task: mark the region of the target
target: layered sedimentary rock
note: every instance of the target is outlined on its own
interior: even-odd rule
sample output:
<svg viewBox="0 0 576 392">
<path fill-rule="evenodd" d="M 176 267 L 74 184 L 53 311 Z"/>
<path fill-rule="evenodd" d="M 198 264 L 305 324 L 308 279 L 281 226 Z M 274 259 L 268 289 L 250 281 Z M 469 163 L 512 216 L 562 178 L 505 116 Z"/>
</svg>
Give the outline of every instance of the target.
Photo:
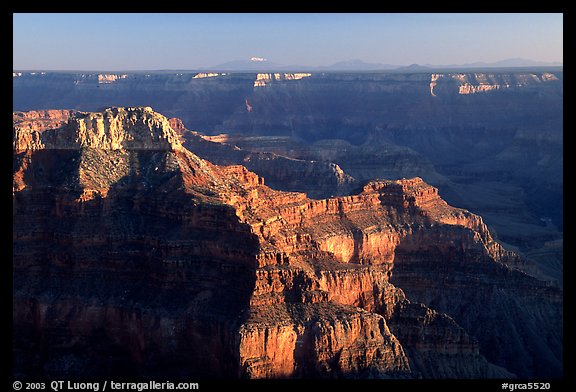
<svg viewBox="0 0 576 392">
<path fill-rule="evenodd" d="M 427 182 L 445 184 L 448 180 L 438 173 L 430 162 L 421 155 L 408 148 L 398 146 L 392 143 L 385 143 L 354 145 L 342 139 L 325 139 L 311 144 L 288 137 L 276 136 L 254 136 L 222 134 L 214 136 L 200 135 L 204 139 L 213 142 L 237 147 L 243 150 L 262 153 L 269 152 L 279 155 L 303 161 L 311 161 L 336 165 L 345 173 L 354 179 L 356 184 L 364 182 L 375 178 L 394 179 L 408 178 L 417 176 L 425 178 Z M 215 148 L 215 144 L 198 144 L 188 140 L 189 149 L 201 155 L 206 154 L 208 159 Z M 337 187 L 332 186 L 329 195 L 339 194 Z M 249 168 L 260 174 L 258 166 Z M 263 174 L 267 179 L 269 174 L 274 176 L 274 172 Z M 285 190 L 298 190 L 288 186 Z"/>
<path fill-rule="evenodd" d="M 321 198 L 346 194 L 358 186 L 358 181 L 341 169 L 338 164 L 325 160 L 299 159 L 263 150 L 259 151 L 255 149 L 242 149 L 231 143 L 224 143 L 211 140 L 212 138 L 185 129 L 180 119 L 175 118 L 170 120 L 176 125 L 175 129 L 182 135 L 183 145 L 193 153 L 218 165 L 242 165 L 266 179 L 266 183 L 276 189 L 291 191 L 304 192 L 311 198 Z"/>
<path fill-rule="evenodd" d="M 335 163 L 360 184 L 370 178 L 398 178 L 420 176 L 439 187 L 442 195 L 467 208 L 482 212 L 491 228 L 496 231 L 499 238 L 534 257 L 538 264 L 539 273 L 562 283 L 562 247 L 548 248 L 546 243 L 563 241 L 554 218 L 562 209 L 562 138 L 539 130 L 511 133 L 500 130 L 499 135 L 480 129 L 473 130 L 467 138 L 460 139 L 456 132 L 445 130 L 442 134 L 423 129 L 408 130 L 404 129 L 389 132 L 417 148 L 424 149 L 423 154 L 390 142 L 390 136 L 374 135 L 374 140 L 358 146 L 343 140 L 324 140 L 309 144 L 289 137 L 228 135 L 204 136 L 207 140 L 239 147 L 239 149 L 262 153 L 269 152 L 296 159 Z M 325 190 L 324 196 L 339 194 L 337 189 L 327 184 L 321 189 Z M 454 143 L 448 155 L 436 146 Z M 497 138 L 517 139 L 506 146 Z M 435 165 L 423 156 L 431 156 L 440 166 Z M 293 188 L 289 181 L 286 190 L 306 190 Z M 250 168 L 264 175 L 257 166 Z M 478 161 L 472 156 L 485 156 Z M 198 148 L 200 154 L 209 150 Z"/>
<path fill-rule="evenodd" d="M 68 120 L 72 112 L 71 110 L 35 110 L 37 111 L 17 112 L 13 112 L 13 126 L 22 129 L 28 129 L 32 131 L 37 131 L 41 132 L 48 129 L 57 128 L 67 123 Z"/>
<path fill-rule="evenodd" d="M 309 77 L 313 74 L 307 73 L 260 73 L 256 75 L 256 79 L 254 82 L 254 87 L 264 87 L 274 82 L 283 81 L 288 81 L 299 80 L 303 78 Z"/>
<path fill-rule="evenodd" d="M 480 217 L 445 204 L 437 190 L 419 178 L 371 181 L 349 196 L 314 200 L 302 193 L 278 191 L 263 184 L 265 180 L 241 166 L 215 166 L 187 150 L 167 119 L 149 108 L 111 108 L 99 113 L 74 112 L 64 126 L 42 131 L 14 127 L 13 193 L 14 332 L 14 374 L 50 377 L 140 375 L 185 378 L 193 377 L 258 378 L 297 377 L 385 377 L 470 378 L 561 375 L 562 335 L 562 292 L 525 273 L 527 261 L 496 243 Z M 521 352 L 525 367 L 515 366 L 510 359 Z M 497 336 L 499 346 L 496 351 L 488 336 Z M 514 333 L 497 333 L 500 325 Z"/>
<path fill-rule="evenodd" d="M 441 188 L 441 194 L 449 202 L 480 214 L 503 241 L 531 253 L 544 249 L 546 242 L 562 240 L 563 220 L 562 176 L 563 72 L 561 67 L 539 68 L 529 69 L 484 69 L 456 71 L 413 69 L 391 72 L 316 72 L 296 80 L 291 80 L 307 74 L 295 70 L 291 73 L 233 72 L 205 78 L 214 73 L 185 71 L 117 74 L 42 72 L 13 71 L 13 110 L 27 110 L 48 108 L 94 110 L 113 105 L 134 106 L 149 105 L 169 116 L 181 118 L 187 128 L 213 135 L 222 133 L 255 136 L 289 137 L 294 141 L 304 143 L 316 156 L 309 157 L 279 154 L 303 160 L 323 160 L 322 156 L 359 181 L 380 178 L 420 177 Z M 561 271 L 543 262 L 542 270 L 561 280 Z M 115 81 L 101 84 L 103 77 Z M 360 148 L 360 155 L 347 145 Z M 306 189 L 295 187 L 287 190 L 301 191 Z M 340 193 L 328 191 L 325 196 Z"/>
<path fill-rule="evenodd" d="M 432 74 L 430 81 L 430 95 L 437 96 L 434 91 L 435 87 L 446 79 L 448 85 L 452 82 L 458 90 L 458 94 L 464 95 L 480 93 L 484 93 L 496 90 L 521 88 L 559 80 L 557 76 L 549 72 L 541 73 L 508 73 L 501 74 L 495 73 L 464 73 L 442 74 Z"/>
<path fill-rule="evenodd" d="M 489 128 L 515 123 L 523 125 L 544 124 L 549 120 L 536 116 L 553 108 L 562 89 L 563 71 L 559 68 L 547 70 L 500 70 L 444 73 L 414 72 L 382 72 L 360 73 L 333 72 L 325 73 L 228 73 L 224 74 L 185 72 L 113 74 L 44 72 L 40 73 L 21 72 L 14 73 L 13 110 L 27 110 L 43 108 L 71 108 L 83 110 L 98 110 L 102 105 L 123 102 L 127 105 L 141 105 L 145 102 L 165 114 L 181 118 L 188 128 L 217 132 L 240 132 L 246 134 L 272 134 L 295 135 L 312 140 L 342 138 L 355 143 L 357 139 L 365 140 L 366 134 L 379 128 L 426 127 L 440 129 L 453 126 L 460 127 L 472 124 Z M 246 100 L 250 102 L 251 112 L 246 109 Z M 535 93 L 540 99 L 534 100 Z"/>
<path fill-rule="evenodd" d="M 126 74 L 98 74 L 98 82 L 102 84 L 107 84 L 114 83 L 119 80 L 127 78 L 129 76 Z"/>
</svg>

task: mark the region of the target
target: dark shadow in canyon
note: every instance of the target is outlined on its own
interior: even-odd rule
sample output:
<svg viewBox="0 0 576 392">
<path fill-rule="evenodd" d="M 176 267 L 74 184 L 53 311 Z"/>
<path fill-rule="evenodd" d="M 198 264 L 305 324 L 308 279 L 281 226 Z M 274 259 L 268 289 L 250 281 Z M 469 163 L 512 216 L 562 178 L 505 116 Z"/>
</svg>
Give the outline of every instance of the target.
<svg viewBox="0 0 576 392">
<path fill-rule="evenodd" d="M 41 150 L 33 153 L 33 169 L 25 172 L 31 188 L 15 193 L 13 214 L 14 222 L 14 341 L 13 346 L 14 376 L 23 379 L 40 377 L 59 378 L 112 377 L 116 379 L 135 377 L 150 378 L 168 377 L 172 379 L 235 378 L 239 375 L 238 330 L 245 320 L 255 282 L 256 253 L 260 244 L 247 225 L 240 223 L 231 206 L 195 203 L 191 196 L 175 186 L 179 180 L 177 171 L 154 175 L 154 168 L 166 163 L 166 151 L 130 152 L 130 173 L 111 185 L 106 196 L 78 202 L 82 188 L 69 187 L 77 174 L 80 150 L 56 151 Z M 51 173 L 49 178 L 37 179 L 39 173 Z"/>
<path fill-rule="evenodd" d="M 503 367 L 523 378 L 561 378 L 563 373 L 563 333 L 562 292 L 548 282 L 541 281 L 493 260 L 479 250 L 458 248 L 459 241 L 449 241 L 450 237 L 457 238 L 470 235 L 470 229 L 456 226 L 428 227 L 403 238 L 396 248 L 393 271 L 390 282 L 402 289 L 410 300 L 420 302 L 451 317 L 479 342 L 481 352 L 490 362 Z M 437 240 L 444 237 L 443 242 Z"/>
</svg>

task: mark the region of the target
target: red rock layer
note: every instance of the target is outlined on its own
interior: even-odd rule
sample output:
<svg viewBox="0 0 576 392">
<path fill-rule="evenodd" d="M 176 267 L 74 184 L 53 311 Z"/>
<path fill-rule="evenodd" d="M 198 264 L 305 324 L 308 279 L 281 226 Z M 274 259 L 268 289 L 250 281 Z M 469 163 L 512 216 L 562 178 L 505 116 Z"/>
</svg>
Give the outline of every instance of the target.
<svg viewBox="0 0 576 392">
<path fill-rule="evenodd" d="M 42 132 L 43 131 L 49 129 L 57 128 L 67 123 L 69 118 L 73 112 L 72 110 L 35 110 L 37 111 L 17 112 L 13 112 L 13 127 L 33 130 Z"/>
<path fill-rule="evenodd" d="M 148 108 L 113 108 L 100 113 L 75 114 L 62 128 L 37 133 L 31 142 L 19 129 L 14 129 L 14 287 L 16 368 L 19 373 L 56 376 L 113 374 L 115 361 L 134 374 L 154 374 L 177 377 L 206 376 L 261 378 L 296 377 L 511 377 L 510 372 L 486 361 L 484 348 L 456 322 L 466 316 L 466 305 L 476 309 L 491 294 L 469 282 L 478 279 L 489 282 L 506 273 L 511 278 L 496 297 L 506 301 L 529 286 L 544 287 L 539 281 L 511 268 L 523 263 L 518 256 L 504 250 L 493 239 L 479 216 L 449 206 L 439 198 L 437 190 L 419 179 L 369 182 L 357 195 L 312 201 L 304 193 L 276 191 L 264 185 L 264 180 L 241 166 L 218 167 L 183 149 L 167 119 Z M 464 288 L 473 286 L 478 294 L 460 309 L 449 308 L 455 319 L 407 299 L 403 290 L 389 282 L 399 270 L 401 280 L 426 304 L 444 306 L 444 287 L 434 289 L 435 298 L 423 298 L 405 278 L 411 276 L 423 289 L 448 272 Z M 549 294 L 545 299 L 557 309 L 558 292 L 541 289 Z M 524 303 L 527 318 L 534 317 L 532 303 Z M 523 320 L 497 313 L 515 326 Z M 533 327 L 542 325 L 539 317 Z"/>
</svg>

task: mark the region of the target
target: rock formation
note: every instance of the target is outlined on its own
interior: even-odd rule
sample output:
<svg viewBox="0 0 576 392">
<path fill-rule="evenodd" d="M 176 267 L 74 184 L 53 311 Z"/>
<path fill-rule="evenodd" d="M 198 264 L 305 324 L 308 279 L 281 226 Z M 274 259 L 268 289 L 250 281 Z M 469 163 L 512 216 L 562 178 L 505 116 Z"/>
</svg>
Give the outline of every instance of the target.
<svg viewBox="0 0 576 392">
<path fill-rule="evenodd" d="M 370 181 L 350 195 L 313 201 L 303 193 L 275 190 L 265 185 L 262 178 L 239 165 L 217 166 L 188 151 L 166 118 L 148 108 L 110 108 L 98 113 L 73 112 L 64 126 L 40 131 L 41 127 L 13 125 L 14 375 L 54 377 L 109 376 L 264 378 L 405 377 L 414 378 L 560 377 L 562 373 L 562 291 L 525 273 L 527 261 L 497 244 L 479 216 L 446 204 L 435 189 L 420 178 Z"/>
<path fill-rule="evenodd" d="M 167 116 L 181 118 L 186 128 L 210 135 L 224 133 L 250 136 L 289 137 L 318 155 L 311 157 L 282 153 L 273 148 L 266 151 L 298 159 L 321 161 L 323 157 L 360 182 L 374 178 L 400 179 L 418 176 L 440 188 L 442 196 L 451 204 L 461 206 L 481 215 L 501 240 L 527 253 L 538 254 L 547 251 L 545 243 L 563 239 L 563 71 L 561 67 L 525 69 L 495 69 L 455 71 L 410 68 L 392 72 L 317 72 L 313 73 L 229 72 L 207 77 L 217 72 L 173 72 L 105 74 L 83 72 L 13 72 L 13 110 L 31 110 L 47 108 L 99 111 L 102 107 L 150 105 Z M 552 279 L 561 280 L 562 269 L 542 261 L 540 266 Z M 287 187 L 283 190 L 307 191 L 304 187 Z M 309 195 L 315 197 L 343 194 L 327 191 L 322 195 Z M 362 153 L 357 154 L 349 147 L 359 147 Z M 562 258 L 559 252 L 551 256 L 555 260 Z"/>
<path fill-rule="evenodd" d="M 220 165 L 242 165 L 260 176 L 265 178 L 268 185 L 276 189 L 290 191 L 305 192 L 310 198 L 322 198 L 347 194 L 358 185 L 356 179 L 346 173 L 335 163 L 324 160 L 298 159 L 271 152 L 242 149 L 231 143 L 220 143 L 197 132 L 186 130 L 179 119 L 174 118 L 170 120 L 176 126 L 175 130 L 182 135 L 182 143 L 191 152 L 213 163 Z"/>
<path fill-rule="evenodd" d="M 354 145 L 344 140 L 338 139 L 325 139 L 311 144 L 288 137 L 274 136 L 252 136 L 223 134 L 212 136 L 203 135 L 196 133 L 188 133 L 186 147 L 192 151 L 210 160 L 213 155 L 220 156 L 215 150 L 224 148 L 218 144 L 226 144 L 248 152 L 257 153 L 273 153 L 280 156 L 317 164 L 330 164 L 337 167 L 354 180 L 350 181 L 355 188 L 360 183 L 374 178 L 397 179 L 415 177 L 425 177 L 427 182 L 432 182 L 443 185 L 447 183 L 447 179 L 436 171 L 432 163 L 411 149 L 390 143 L 385 143 Z M 303 191 L 312 195 L 326 197 L 345 194 L 351 190 L 340 185 L 330 187 L 327 183 L 325 187 L 312 186 L 307 189 L 295 189 L 296 183 L 281 189 L 293 191 Z M 273 172 L 257 166 L 247 167 L 251 170 L 267 178 L 276 176 Z M 215 143 L 208 143 L 198 140 L 197 136 Z M 283 185 L 287 181 L 280 181 L 275 187 Z M 226 158 L 233 154 L 225 154 Z M 306 181 L 310 177 L 300 180 Z"/>
<path fill-rule="evenodd" d="M 32 131 L 37 131 L 41 132 L 48 129 L 54 129 L 66 124 L 72 112 L 71 110 L 36 110 L 38 111 L 18 112 L 13 112 L 13 124 L 21 129 L 28 129 Z"/>
<path fill-rule="evenodd" d="M 83 110 L 98 110 L 103 104 L 121 102 L 135 106 L 146 102 L 167 115 L 181 118 L 189 129 L 217 132 L 240 132 L 246 134 L 259 134 L 266 132 L 287 135 L 296 135 L 313 140 L 332 138 L 346 139 L 345 134 L 359 139 L 360 134 L 383 127 L 398 128 L 406 126 L 443 128 L 453 126 L 460 127 L 472 124 L 489 128 L 500 127 L 513 123 L 542 125 L 551 120 L 534 115 L 544 113 L 555 105 L 562 92 L 563 73 L 561 69 L 527 71 L 497 70 L 460 73 L 392 72 L 349 73 L 344 72 L 306 73 L 262 73 L 252 72 L 212 73 L 181 72 L 112 74 L 45 72 L 13 72 L 13 110 L 27 110 L 43 108 L 73 108 Z M 246 98 L 254 108 L 249 114 L 245 109 Z M 539 100 L 531 99 L 536 91 Z"/>
<path fill-rule="evenodd" d="M 126 74 L 98 74 L 98 82 L 101 84 L 108 84 L 117 82 L 119 80 L 125 79 L 129 76 Z"/>
<path fill-rule="evenodd" d="M 312 74 L 308 73 L 258 73 L 254 82 L 254 87 L 264 87 L 269 85 L 274 81 L 289 81 L 298 80 L 312 76 Z"/>
</svg>

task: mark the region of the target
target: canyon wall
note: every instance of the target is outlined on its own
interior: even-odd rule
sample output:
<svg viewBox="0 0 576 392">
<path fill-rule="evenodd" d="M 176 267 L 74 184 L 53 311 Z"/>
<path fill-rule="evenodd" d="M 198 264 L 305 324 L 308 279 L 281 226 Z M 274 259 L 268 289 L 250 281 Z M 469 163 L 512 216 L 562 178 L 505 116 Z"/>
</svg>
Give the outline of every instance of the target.
<svg viewBox="0 0 576 392">
<path fill-rule="evenodd" d="M 560 377 L 562 373 L 562 290 L 530 275 L 530 261 L 499 246 L 479 216 L 448 205 L 434 188 L 420 178 L 370 181 L 347 196 L 315 200 L 302 193 L 276 190 L 263 184 L 267 181 L 240 165 L 217 166 L 188 151 L 168 119 L 146 107 L 110 108 L 97 113 L 73 112 L 65 124 L 51 129 L 14 123 L 13 137 L 14 374 L 20 377 L 145 376 L 180 378 L 463 378 Z M 521 353 L 524 362 L 516 364 L 511 359 Z"/>
<path fill-rule="evenodd" d="M 13 110 L 60 109 L 96 110 L 104 106 L 151 106 L 168 116 L 181 118 L 188 129 L 212 132 L 300 136 L 308 140 L 343 138 L 355 144 L 365 140 L 371 130 L 410 127 L 428 129 L 472 126 L 496 130 L 510 124 L 517 127 L 541 124 L 561 126 L 562 108 L 556 105 L 562 95 L 563 72 L 560 68 L 548 71 L 516 70 L 433 74 L 424 72 L 410 73 L 284 73 L 280 74 L 230 73 L 159 72 L 122 74 L 60 73 L 51 72 L 37 73 L 24 72 L 13 76 Z"/>
<path fill-rule="evenodd" d="M 377 178 L 397 179 L 418 176 L 439 187 L 443 196 L 451 203 L 481 214 L 502 240 L 527 253 L 542 254 L 546 242 L 563 240 L 563 69 L 552 67 L 453 71 L 423 71 L 350 73 L 340 72 L 289 73 L 151 72 L 117 73 L 13 72 L 13 110 L 61 109 L 96 110 L 109 106 L 150 106 L 170 117 L 181 118 L 186 128 L 209 135 L 227 134 L 289 138 L 295 147 L 285 152 L 285 144 L 275 146 L 267 141 L 268 149 L 240 147 L 255 152 L 267 152 L 301 160 L 328 161 L 359 182 Z M 286 190 L 310 192 L 311 186 L 302 186 L 285 175 L 277 180 L 270 176 L 271 169 L 261 155 L 247 165 Z M 329 180 L 313 198 L 345 194 L 344 189 L 338 181 Z M 562 268 L 542 260 L 541 267 L 550 276 L 561 282 Z M 317 163 L 318 170 L 299 168 L 300 177 L 311 178 L 318 173 L 332 170 L 323 163 Z M 561 254 L 551 254 L 552 259 L 562 258 Z M 276 164 L 274 171 L 286 165 Z"/>
</svg>

